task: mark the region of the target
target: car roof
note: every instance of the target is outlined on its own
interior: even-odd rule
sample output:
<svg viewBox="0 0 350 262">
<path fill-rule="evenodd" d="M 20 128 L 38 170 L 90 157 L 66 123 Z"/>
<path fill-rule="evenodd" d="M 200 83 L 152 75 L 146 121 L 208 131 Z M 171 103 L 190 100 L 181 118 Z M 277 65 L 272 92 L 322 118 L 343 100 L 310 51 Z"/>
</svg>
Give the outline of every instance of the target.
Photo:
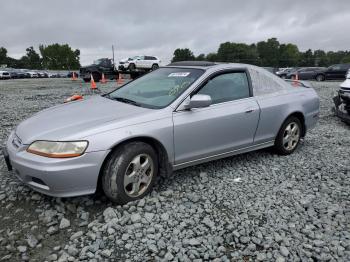
<svg viewBox="0 0 350 262">
<path fill-rule="evenodd" d="M 214 71 L 222 69 L 252 69 L 268 71 L 266 69 L 253 65 L 249 64 L 237 63 L 228 63 L 220 62 L 200 61 L 182 61 L 180 62 L 174 62 L 167 65 L 166 67 L 173 67 L 188 68 L 201 69 L 207 71 Z"/>
</svg>

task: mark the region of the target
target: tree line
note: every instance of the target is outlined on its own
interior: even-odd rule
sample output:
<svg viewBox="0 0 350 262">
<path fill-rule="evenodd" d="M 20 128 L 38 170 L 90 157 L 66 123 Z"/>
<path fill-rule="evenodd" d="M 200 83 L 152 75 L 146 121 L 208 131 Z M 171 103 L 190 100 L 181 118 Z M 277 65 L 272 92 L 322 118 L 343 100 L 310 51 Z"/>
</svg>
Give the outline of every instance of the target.
<svg viewBox="0 0 350 262">
<path fill-rule="evenodd" d="M 0 47 L 0 65 L 6 65 L 7 67 L 14 68 L 38 69 L 55 70 L 76 70 L 80 68 L 80 49 L 73 50 L 68 44 L 56 44 L 58 43 L 46 46 L 44 45 L 39 45 L 39 50 L 40 54 L 31 46 L 26 49 L 26 54 L 19 59 L 17 59 L 7 56 L 7 49 L 3 47 Z"/>
<path fill-rule="evenodd" d="M 275 38 L 270 38 L 270 39 L 251 44 L 229 42 L 221 43 L 216 53 L 202 54 L 195 56 L 191 50 L 187 48 L 179 48 L 174 51 L 173 55 L 172 62 L 181 61 L 196 61 L 229 62 L 245 63 L 268 67 L 294 67 L 298 66 L 303 67 L 310 67 L 314 66 L 325 67 L 335 64 L 344 63 L 350 63 L 350 51 L 334 51 L 314 50 L 309 49 L 304 52 L 300 51 L 296 44 L 288 43 L 281 43 Z"/>
</svg>

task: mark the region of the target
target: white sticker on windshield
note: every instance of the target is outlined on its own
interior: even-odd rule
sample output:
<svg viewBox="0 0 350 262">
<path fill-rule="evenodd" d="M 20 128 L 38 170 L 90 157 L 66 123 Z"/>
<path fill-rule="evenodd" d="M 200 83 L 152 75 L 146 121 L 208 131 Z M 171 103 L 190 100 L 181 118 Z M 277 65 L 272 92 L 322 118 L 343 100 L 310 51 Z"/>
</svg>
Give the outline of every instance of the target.
<svg viewBox="0 0 350 262">
<path fill-rule="evenodd" d="M 191 73 L 189 72 L 178 72 L 176 73 L 171 73 L 167 76 L 170 77 L 186 77 Z"/>
</svg>

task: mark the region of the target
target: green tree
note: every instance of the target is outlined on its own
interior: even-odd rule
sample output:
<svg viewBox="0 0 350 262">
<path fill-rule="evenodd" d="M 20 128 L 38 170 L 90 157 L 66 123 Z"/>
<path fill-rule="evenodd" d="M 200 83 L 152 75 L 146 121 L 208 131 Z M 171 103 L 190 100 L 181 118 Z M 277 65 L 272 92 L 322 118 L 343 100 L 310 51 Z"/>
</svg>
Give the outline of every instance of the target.
<svg viewBox="0 0 350 262">
<path fill-rule="evenodd" d="M 60 70 L 75 70 L 79 69 L 80 65 L 80 49 L 73 50 L 68 44 L 62 44 L 55 43 L 57 44 L 53 44 L 46 46 L 40 44 L 39 48 L 42 58 L 42 64 L 45 69 Z"/>
<path fill-rule="evenodd" d="M 300 53 L 297 46 L 289 43 L 290 44 L 281 44 L 279 47 L 279 66 L 282 67 L 289 67 L 297 65 L 300 57 Z"/>
<path fill-rule="evenodd" d="M 258 56 L 257 52 L 256 47 L 255 45 L 249 45 L 242 43 L 237 43 L 225 42 L 220 45 L 217 54 L 217 61 L 224 62 L 232 62 L 249 63 L 256 64 L 258 60 Z"/>
<path fill-rule="evenodd" d="M 299 64 L 301 66 L 315 66 L 315 61 L 313 53 L 311 49 L 309 49 L 306 51 L 301 53 L 301 58 Z"/>
<path fill-rule="evenodd" d="M 195 60 L 195 57 L 193 53 L 190 49 L 186 48 L 183 49 L 179 48 L 175 50 L 173 54 L 172 62 L 183 61 L 191 61 Z"/>
<path fill-rule="evenodd" d="M 318 66 L 325 67 L 329 65 L 329 60 L 325 51 L 321 50 L 315 50 L 314 53 L 315 66 Z"/>
<path fill-rule="evenodd" d="M 26 55 L 21 58 L 19 64 L 20 62 L 23 66 L 24 67 L 30 69 L 41 69 L 42 67 L 41 63 L 41 59 L 39 55 L 34 49 L 32 46 L 26 49 Z"/>
<path fill-rule="evenodd" d="M 0 47 L 0 65 L 2 64 L 6 64 L 7 62 L 7 49 L 3 47 Z"/>
<path fill-rule="evenodd" d="M 195 58 L 195 60 L 200 61 L 205 61 L 206 59 L 205 53 L 204 55 L 203 53 L 199 55 Z"/>
<path fill-rule="evenodd" d="M 263 66 L 269 66 L 278 67 L 279 63 L 279 48 L 280 44 L 278 40 L 275 38 L 271 38 L 266 41 L 262 41 L 257 43 L 257 49 L 260 59 L 260 65 Z"/>
<path fill-rule="evenodd" d="M 206 55 L 206 59 L 205 60 L 213 62 L 218 61 L 217 58 L 217 54 L 215 53 L 210 53 Z"/>
</svg>

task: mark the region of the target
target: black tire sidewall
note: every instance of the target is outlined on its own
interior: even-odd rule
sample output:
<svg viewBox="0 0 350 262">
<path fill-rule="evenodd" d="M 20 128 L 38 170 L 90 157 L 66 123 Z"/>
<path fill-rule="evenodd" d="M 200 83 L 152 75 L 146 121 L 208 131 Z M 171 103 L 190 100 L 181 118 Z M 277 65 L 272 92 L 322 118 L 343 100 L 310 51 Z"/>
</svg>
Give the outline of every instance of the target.
<svg viewBox="0 0 350 262">
<path fill-rule="evenodd" d="M 316 81 L 320 82 L 325 80 L 325 77 L 322 75 L 317 75 L 316 77 Z"/>
<path fill-rule="evenodd" d="M 154 70 L 158 69 L 159 68 L 158 64 L 153 64 L 151 69 Z"/>
<path fill-rule="evenodd" d="M 302 126 L 300 121 L 297 117 L 293 116 L 286 118 L 279 131 L 275 141 L 275 145 L 274 147 L 278 154 L 284 155 L 288 155 L 293 153 L 297 148 L 300 142 L 300 140 L 302 132 Z M 296 146 L 291 150 L 286 150 L 283 145 L 283 138 L 284 132 L 288 124 L 292 122 L 294 122 L 298 125 L 300 132 L 299 140 Z"/>
<path fill-rule="evenodd" d="M 132 71 L 134 71 L 136 68 L 135 64 L 133 63 L 132 62 L 129 66 L 129 70 Z"/>
<path fill-rule="evenodd" d="M 111 156 L 107 162 L 104 168 L 102 176 L 102 184 L 103 190 L 106 196 L 112 201 L 119 204 L 124 204 L 128 202 L 143 198 L 146 195 L 151 191 L 156 177 L 158 173 L 158 160 L 157 155 L 154 149 L 149 145 L 145 143 L 141 142 L 132 142 L 122 146 L 113 152 Z M 126 169 L 129 165 L 133 158 L 140 154 L 148 154 L 152 158 L 154 166 L 154 173 L 151 181 L 149 186 L 145 192 L 141 195 L 137 197 L 131 197 L 126 194 L 124 187 L 124 176 Z M 112 189 L 111 180 L 115 178 L 116 184 Z"/>
</svg>

